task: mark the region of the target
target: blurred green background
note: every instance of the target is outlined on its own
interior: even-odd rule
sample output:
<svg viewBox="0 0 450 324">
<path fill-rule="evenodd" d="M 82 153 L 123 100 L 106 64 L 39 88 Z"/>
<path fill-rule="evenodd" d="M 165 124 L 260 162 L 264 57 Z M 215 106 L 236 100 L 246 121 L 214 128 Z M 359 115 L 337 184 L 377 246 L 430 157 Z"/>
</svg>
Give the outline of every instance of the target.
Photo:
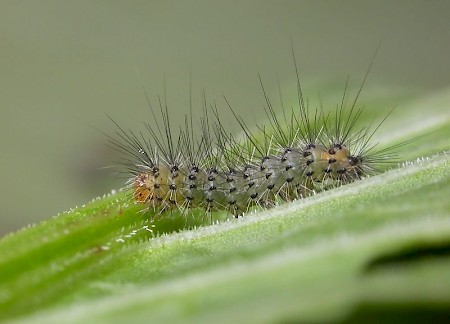
<svg viewBox="0 0 450 324">
<path fill-rule="evenodd" d="M 198 1 L 4 1 L 0 2 L 0 168 L 1 193 L 0 235 L 79 205 L 120 185 L 99 168 L 112 164 L 113 156 L 105 147 L 106 140 L 95 128 L 111 133 L 111 126 L 106 117 L 105 112 L 127 127 L 135 127 L 150 116 L 142 87 L 146 88 L 154 103 L 166 84 L 169 105 L 176 118 L 187 112 L 189 97 L 189 76 L 191 71 L 194 98 L 204 91 L 221 103 L 225 94 L 241 114 L 261 109 L 263 101 L 257 75 L 261 73 L 271 92 L 276 86 L 277 77 L 282 84 L 292 84 L 294 76 L 290 45 L 292 37 L 304 84 L 319 84 L 338 77 L 342 86 L 348 74 L 357 84 L 361 80 L 379 43 L 381 47 L 368 84 L 381 84 L 394 89 L 411 89 L 421 94 L 448 87 L 450 80 L 450 25 L 449 21 L 450 1 L 224 1 L 220 2 Z"/>
</svg>

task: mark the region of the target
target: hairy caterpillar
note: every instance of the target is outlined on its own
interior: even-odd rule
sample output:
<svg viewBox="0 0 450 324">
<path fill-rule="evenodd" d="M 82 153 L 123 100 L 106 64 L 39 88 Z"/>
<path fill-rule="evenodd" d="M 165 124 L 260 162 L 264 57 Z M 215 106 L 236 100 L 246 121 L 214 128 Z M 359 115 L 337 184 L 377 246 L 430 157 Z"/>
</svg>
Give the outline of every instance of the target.
<svg viewBox="0 0 450 324">
<path fill-rule="evenodd" d="M 256 126 L 257 131 L 251 131 L 244 121 L 234 110 L 228 100 L 224 98 L 227 107 L 233 114 L 244 134 L 244 138 L 236 138 L 226 130 L 220 119 L 217 103 L 208 104 L 203 93 L 203 116 L 194 121 L 191 102 L 190 114 L 185 116 L 183 125 L 175 136 L 171 123 L 166 99 L 159 96 L 159 113 L 148 100 L 152 118 L 158 122 L 155 128 L 145 122 L 147 134 L 124 129 L 116 122 L 110 118 L 117 128 L 115 136 L 108 136 L 110 144 L 124 156 L 120 164 L 124 167 L 128 178 L 127 185 L 132 190 L 132 199 L 146 210 L 154 210 L 160 213 L 177 208 L 185 212 L 195 208 L 202 208 L 208 213 L 218 210 L 225 210 L 236 217 L 256 206 L 267 208 L 272 207 L 280 201 L 290 201 L 308 196 L 318 191 L 346 184 L 378 172 L 381 164 L 393 162 L 394 152 L 398 145 L 379 150 L 371 142 L 373 136 L 389 114 L 374 128 L 367 126 L 357 128 L 357 123 L 363 111 L 357 103 L 370 69 L 370 65 L 355 97 L 347 108 L 347 81 L 342 98 L 333 113 L 326 112 L 322 107 L 311 109 L 304 99 L 297 66 L 294 55 L 295 71 L 297 79 L 297 106 L 278 116 L 260 78 L 260 82 L 265 101 L 265 112 L 266 122 Z"/>
</svg>

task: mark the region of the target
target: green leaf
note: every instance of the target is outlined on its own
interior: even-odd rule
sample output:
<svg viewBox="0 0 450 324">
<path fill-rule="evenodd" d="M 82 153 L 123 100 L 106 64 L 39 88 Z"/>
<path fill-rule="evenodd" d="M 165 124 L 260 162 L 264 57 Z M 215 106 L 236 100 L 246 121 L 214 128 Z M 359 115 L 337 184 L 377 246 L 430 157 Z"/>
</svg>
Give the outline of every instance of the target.
<svg viewBox="0 0 450 324">
<path fill-rule="evenodd" d="M 8 235 L 0 240 L 0 319 L 22 322 L 81 322 L 162 321 L 174 322 L 285 321 L 364 321 L 375 316 L 379 319 L 429 319 L 449 315 L 450 293 L 450 155 L 444 151 L 449 149 L 450 123 L 450 90 L 404 104 L 384 126 L 382 142 L 386 146 L 410 138 L 419 138 L 401 152 L 403 159 L 412 161 L 379 175 L 268 210 L 255 212 L 238 219 L 225 220 L 226 214 L 213 215 L 222 222 L 208 226 L 209 220 L 199 212 L 188 218 L 177 212 L 153 217 L 139 211 L 139 207 L 129 202 L 128 192 L 119 192 L 98 199 L 41 223 Z M 373 103 L 378 111 L 390 111 L 386 107 Z"/>
</svg>

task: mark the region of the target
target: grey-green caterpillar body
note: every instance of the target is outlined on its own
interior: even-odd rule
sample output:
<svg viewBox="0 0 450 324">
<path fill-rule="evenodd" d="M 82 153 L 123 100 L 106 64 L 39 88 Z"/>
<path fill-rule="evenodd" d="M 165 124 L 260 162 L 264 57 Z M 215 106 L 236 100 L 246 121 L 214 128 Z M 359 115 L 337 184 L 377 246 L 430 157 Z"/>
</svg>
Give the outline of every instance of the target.
<svg viewBox="0 0 450 324">
<path fill-rule="evenodd" d="M 234 110 L 228 100 L 223 100 L 244 132 L 244 138 L 236 138 L 227 131 L 221 121 L 216 103 L 208 105 L 203 94 L 203 116 L 195 119 L 192 112 L 186 116 L 178 134 L 174 136 L 166 101 L 159 98 L 159 109 L 154 109 L 149 103 L 152 119 L 160 121 L 155 128 L 145 123 L 147 133 L 125 130 L 112 120 L 117 127 L 116 136 L 108 136 L 112 146 L 123 154 L 124 158 L 121 163 L 128 175 L 127 185 L 132 191 L 132 199 L 145 209 L 156 210 L 160 213 L 177 208 L 185 211 L 194 208 L 202 208 L 208 213 L 217 210 L 225 210 L 236 217 L 256 206 L 271 208 L 281 201 L 290 201 L 303 198 L 319 191 L 344 185 L 379 172 L 381 164 L 395 162 L 395 151 L 399 145 L 378 150 L 376 144 L 371 143 L 373 136 L 388 116 L 384 117 L 374 128 L 367 126 L 357 127 L 357 122 L 364 110 L 358 106 L 358 100 L 369 72 L 369 68 L 354 99 L 347 105 L 347 83 L 343 95 L 334 112 L 327 112 L 321 107 L 312 109 L 305 103 L 294 55 L 295 70 L 297 81 L 297 104 L 289 112 L 283 111 L 280 118 L 277 114 L 260 78 L 265 102 L 265 122 L 256 126 L 256 132 L 252 130 Z"/>
</svg>

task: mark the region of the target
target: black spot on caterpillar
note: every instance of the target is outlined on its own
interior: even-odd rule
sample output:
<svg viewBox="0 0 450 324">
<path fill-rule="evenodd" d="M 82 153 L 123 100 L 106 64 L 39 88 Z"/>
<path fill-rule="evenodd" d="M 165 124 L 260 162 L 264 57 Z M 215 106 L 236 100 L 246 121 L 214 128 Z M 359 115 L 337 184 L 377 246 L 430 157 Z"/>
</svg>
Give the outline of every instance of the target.
<svg viewBox="0 0 450 324">
<path fill-rule="evenodd" d="M 281 99 L 282 114 L 277 114 L 259 76 L 259 80 L 264 98 L 266 123 L 259 123 L 253 131 L 235 111 L 228 99 L 224 97 L 224 102 L 243 132 L 243 138 L 236 138 L 225 129 L 216 102 L 208 104 L 204 93 L 202 99 L 203 116 L 199 118 L 194 118 L 191 104 L 181 127 L 173 128 L 166 99 L 159 98 L 159 109 L 155 109 L 148 99 L 152 119 L 158 121 L 155 127 L 145 122 L 146 133 L 126 130 L 108 116 L 116 127 L 115 136 L 108 136 L 110 145 L 123 154 L 122 164 L 127 175 L 127 185 L 131 191 L 132 199 L 143 206 L 143 210 L 153 210 L 161 214 L 175 208 L 186 211 L 196 208 L 204 209 L 207 213 L 224 210 L 237 217 L 257 206 L 268 209 L 281 201 L 290 201 L 306 197 L 316 192 L 340 186 L 380 172 L 380 165 L 395 162 L 395 151 L 401 144 L 378 150 L 376 144 L 372 144 L 372 138 L 389 115 L 388 113 L 375 127 L 357 125 L 363 110 L 357 103 L 370 70 L 370 65 L 354 98 L 347 105 L 348 79 L 345 85 L 343 96 L 333 113 L 327 112 L 321 107 L 312 109 L 305 103 L 296 61 L 293 54 L 297 86 L 296 106 L 287 111 Z"/>
</svg>

